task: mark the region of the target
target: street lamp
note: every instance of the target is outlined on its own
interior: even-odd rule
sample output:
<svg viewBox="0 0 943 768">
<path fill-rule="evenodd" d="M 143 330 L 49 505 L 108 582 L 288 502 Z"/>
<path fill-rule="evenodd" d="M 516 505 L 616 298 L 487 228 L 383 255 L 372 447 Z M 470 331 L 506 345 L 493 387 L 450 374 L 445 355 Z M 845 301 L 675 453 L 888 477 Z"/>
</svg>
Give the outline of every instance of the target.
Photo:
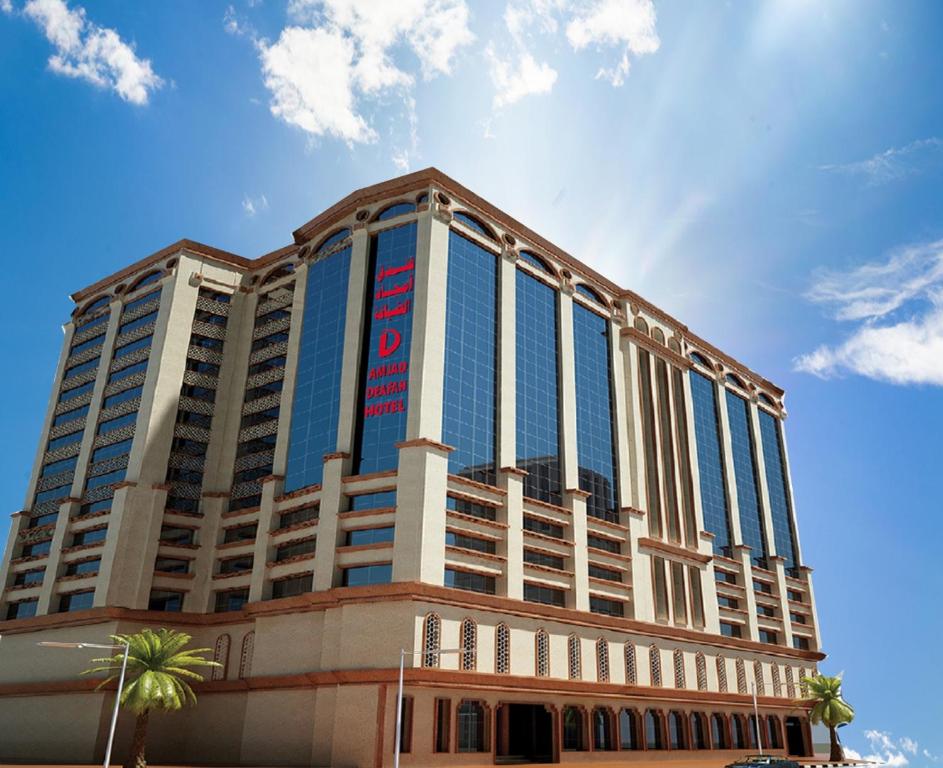
<svg viewBox="0 0 943 768">
<path fill-rule="evenodd" d="M 400 753 L 401 747 L 401 729 L 403 696 L 403 688 L 404 666 L 406 656 L 440 656 L 450 653 L 463 653 L 470 649 L 460 648 L 453 649 L 449 649 L 414 651 L 400 650 L 397 702 L 394 759 L 394 768 L 399 768 Z"/>
<path fill-rule="evenodd" d="M 758 749 L 761 756 L 763 753 L 763 746 L 760 723 L 758 714 L 756 690 L 756 684 L 751 682 L 751 689 L 753 701 L 754 715 L 754 721 L 756 730 Z"/>
<path fill-rule="evenodd" d="M 38 643 L 41 647 L 64 649 L 80 649 L 87 648 L 111 650 L 123 649 L 124 650 L 118 685 L 105 754 L 103 768 L 109 768 L 116 727 L 129 652 L 129 641 L 115 645 L 111 645 L 82 642 L 69 642 L 43 641 Z"/>
</svg>

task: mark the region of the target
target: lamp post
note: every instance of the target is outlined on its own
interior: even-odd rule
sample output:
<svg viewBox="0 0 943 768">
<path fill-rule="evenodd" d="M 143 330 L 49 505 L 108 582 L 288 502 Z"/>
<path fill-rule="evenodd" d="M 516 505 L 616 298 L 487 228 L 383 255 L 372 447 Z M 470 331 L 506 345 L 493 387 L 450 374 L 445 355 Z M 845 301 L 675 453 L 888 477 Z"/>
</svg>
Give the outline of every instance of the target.
<svg viewBox="0 0 943 768">
<path fill-rule="evenodd" d="M 751 689 L 753 701 L 754 715 L 754 721 L 756 730 L 758 750 L 761 756 L 763 753 L 763 746 L 760 723 L 758 713 L 756 690 L 756 686 L 755 683 L 751 683 Z"/>
<path fill-rule="evenodd" d="M 469 649 L 461 648 L 456 648 L 452 649 L 443 649 L 432 651 L 408 651 L 404 649 L 400 650 L 396 717 L 395 734 L 394 763 L 394 768 L 399 768 L 401 744 L 401 731 L 403 696 L 403 681 L 405 660 L 406 656 L 440 656 L 451 653 L 462 653 Z"/>
<path fill-rule="evenodd" d="M 122 649 L 124 650 L 118 685 L 103 764 L 103 768 L 109 768 L 119 709 L 121 696 L 123 688 L 129 652 L 129 642 L 111 645 L 82 642 L 66 642 L 44 641 L 37 644 L 43 647 L 66 649 L 78 649 L 87 648 L 111 650 Z"/>
</svg>

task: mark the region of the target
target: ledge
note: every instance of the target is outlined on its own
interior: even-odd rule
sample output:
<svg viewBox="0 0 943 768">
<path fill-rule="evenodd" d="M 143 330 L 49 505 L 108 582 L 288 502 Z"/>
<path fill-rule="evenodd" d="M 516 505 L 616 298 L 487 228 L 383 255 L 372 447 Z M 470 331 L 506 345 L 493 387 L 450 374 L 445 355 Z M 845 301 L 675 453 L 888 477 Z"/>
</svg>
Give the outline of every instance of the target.
<svg viewBox="0 0 943 768">
<path fill-rule="evenodd" d="M 691 562 L 702 564 L 708 563 L 713 559 L 712 556 L 706 555 L 672 544 L 658 540 L 645 537 L 638 539 L 638 547 L 657 551 L 673 557 Z"/>
</svg>

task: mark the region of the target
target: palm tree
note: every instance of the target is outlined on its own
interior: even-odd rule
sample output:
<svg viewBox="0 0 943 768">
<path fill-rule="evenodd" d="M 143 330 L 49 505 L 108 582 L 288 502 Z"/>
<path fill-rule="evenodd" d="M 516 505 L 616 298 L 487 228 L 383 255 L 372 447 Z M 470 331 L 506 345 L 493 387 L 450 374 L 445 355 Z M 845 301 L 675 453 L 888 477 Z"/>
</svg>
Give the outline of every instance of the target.
<svg viewBox="0 0 943 768">
<path fill-rule="evenodd" d="M 183 649 L 192 639 L 190 635 L 172 630 L 162 628 L 155 631 L 147 628 L 130 635 L 110 635 L 114 644 L 129 647 L 126 677 L 120 703 L 136 715 L 131 751 L 125 763 L 125 768 L 146 768 L 145 745 L 149 714 L 153 710 L 174 711 L 196 702 L 196 697 L 187 680 L 202 681 L 204 677 L 188 668 L 201 666 L 220 667 L 218 663 L 204 658 L 199 654 L 210 652 L 210 648 Z M 123 646 L 121 651 L 112 657 L 93 659 L 94 666 L 82 674 L 108 672 L 108 676 L 99 684 L 98 690 L 118 677 L 124 657 Z"/>
<path fill-rule="evenodd" d="M 801 702 L 811 705 L 810 720 L 815 724 L 821 723 L 828 727 L 830 736 L 830 762 L 840 762 L 844 760 L 842 748 L 837 736 L 837 727 L 851 722 L 854 718 L 854 709 L 842 697 L 841 690 L 842 676 L 831 677 L 819 674 L 811 677 L 806 677 L 801 680 L 807 687 L 807 694 Z"/>
</svg>

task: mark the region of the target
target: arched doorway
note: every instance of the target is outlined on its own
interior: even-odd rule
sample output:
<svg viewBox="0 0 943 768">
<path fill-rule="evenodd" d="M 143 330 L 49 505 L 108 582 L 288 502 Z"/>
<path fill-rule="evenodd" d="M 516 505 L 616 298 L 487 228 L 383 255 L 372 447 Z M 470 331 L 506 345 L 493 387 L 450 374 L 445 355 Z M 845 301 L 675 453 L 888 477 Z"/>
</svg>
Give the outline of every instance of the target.
<svg viewBox="0 0 943 768">
<path fill-rule="evenodd" d="M 497 712 L 496 729 L 497 733 L 496 754 L 496 763 L 554 763 L 554 731 L 552 714 L 544 705 L 520 703 L 505 703 L 499 705 Z"/>
</svg>

